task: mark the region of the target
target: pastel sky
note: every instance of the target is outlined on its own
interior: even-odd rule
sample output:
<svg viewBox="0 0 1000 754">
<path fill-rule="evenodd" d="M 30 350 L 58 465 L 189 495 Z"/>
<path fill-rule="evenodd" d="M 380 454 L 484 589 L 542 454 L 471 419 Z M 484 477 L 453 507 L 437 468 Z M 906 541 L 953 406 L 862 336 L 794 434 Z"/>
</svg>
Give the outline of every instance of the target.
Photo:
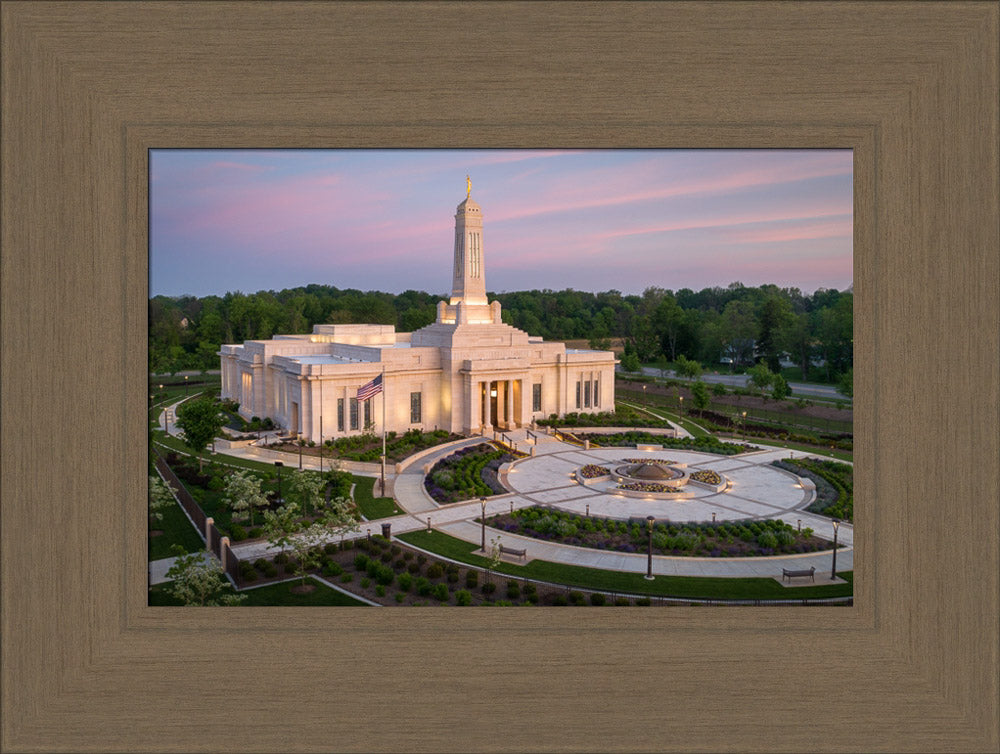
<svg viewBox="0 0 1000 754">
<path fill-rule="evenodd" d="M 434 150 L 153 150 L 150 155 L 150 295 L 221 295 L 231 291 L 277 290 L 315 283 L 396 293 L 411 289 L 442 295 L 450 291 L 455 207 L 465 198 L 467 173 L 484 218 L 483 244 L 488 291 L 494 292 L 549 288 L 640 293 L 647 287 L 700 289 L 739 281 L 750 287 L 770 283 L 811 293 L 821 287 L 843 290 L 853 283 L 853 179 L 851 150 L 478 150 L 456 151 Z"/>
</svg>

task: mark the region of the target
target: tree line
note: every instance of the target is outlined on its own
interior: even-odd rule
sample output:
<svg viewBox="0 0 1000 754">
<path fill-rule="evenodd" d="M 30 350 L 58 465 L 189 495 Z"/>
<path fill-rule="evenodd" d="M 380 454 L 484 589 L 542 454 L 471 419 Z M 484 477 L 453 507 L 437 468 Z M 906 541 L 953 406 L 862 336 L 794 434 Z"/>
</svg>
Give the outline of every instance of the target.
<svg viewBox="0 0 1000 754">
<path fill-rule="evenodd" d="M 616 290 L 594 293 L 572 290 L 535 290 L 490 294 L 502 304 L 504 322 L 549 340 L 585 339 L 595 348 L 608 348 L 613 339 L 622 339 L 626 353 L 643 362 L 675 362 L 682 356 L 714 368 L 723 361 L 737 370 L 760 362 L 776 373 L 784 353 L 801 369 L 803 379 L 835 381 L 853 366 L 853 292 L 822 288 L 811 294 L 769 284 L 751 288 L 736 282 L 724 287 L 674 291 L 651 286 L 640 295 L 624 295 Z M 279 333 L 307 333 L 320 323 L 357 323 L 392 324 L 401 332 L 411 332 L 435 321 L 437 302 L 447 297 L 411 290 L 396 295 L 316 284 L 278 291 L 230 292 L 223 296 L 150 298 L 150 368 L 157 373 L 218 368 L 219 345 L 268 338 Z"/>
</svg>

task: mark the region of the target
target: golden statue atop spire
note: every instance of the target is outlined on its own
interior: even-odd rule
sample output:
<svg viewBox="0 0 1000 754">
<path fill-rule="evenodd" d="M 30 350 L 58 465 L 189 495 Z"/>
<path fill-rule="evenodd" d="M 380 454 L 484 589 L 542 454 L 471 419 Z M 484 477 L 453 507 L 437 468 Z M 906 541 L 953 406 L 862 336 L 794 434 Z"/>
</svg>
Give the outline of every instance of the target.
<svg viewBox="0 0 1000 754">
<path fill-rule="evenodd" d="M 471 180 L 468 174 L 467 175 L 467 198 L 471 198 Z"/>
</svg>

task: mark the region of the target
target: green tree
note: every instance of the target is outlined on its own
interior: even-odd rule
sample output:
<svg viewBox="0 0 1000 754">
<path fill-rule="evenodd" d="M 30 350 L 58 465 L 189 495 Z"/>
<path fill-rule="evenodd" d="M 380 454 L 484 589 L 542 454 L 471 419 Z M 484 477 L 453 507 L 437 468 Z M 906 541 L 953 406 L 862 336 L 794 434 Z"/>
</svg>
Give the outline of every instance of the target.
<svg viewBox="0 0 1000 754">
<path fill-rule="evenodd" d="M 623 371 L 630 373 L 636 373 L 640 371 L 641 365 L 638 357 L 635 353 L 623 354 L 620 361 Z"/>
<path fill-rule="evenodd" d="M 807 380 L 812 357 L 813 341 L 809 316 L 805 312 L 791 316 L 787 319 L 779 336 L 779 341 L 783 349 L 787 351 L 800 367 L 803 380 Z"/>
<path fill-rule="evenodd" d="M 676 360 L 676 371 L 678 375 L 691 379 L 695 379 L 699 378 L 703 370 L 701 364 L 696 361 L 687 359 L 683 354 Z"/>
<path fill-rule="evenodd" d="M 653 324 L 660 337 L 663 353 L 672 361 L 677 360 L 677 351 L 678 341 L 682 335 L 686 322 L 684 310 L 679 306 L 673 295 L 665 295 L 658 305 L 653 316 Z"/>
<path fill-rule="evenodd" d="M 166 510 L 170 508 L 175 502 L 173 494 L 162 479 L 158 476 L 153 475 L 149 475 L 148 494 L 149 506 L 149 516 L 151 521 L 157 522 L 162 521 L 163 515 Z"/>
<path fill-rule="evenodd" d="M 763 301 L 759 316 L 759 325 L 756 344 L 757 351 L 772 372 L 776 373 L 780 371 L 780 355 L 782 350 L 781 335 L 793 317 L 789 302 L 776 295 L 771 295 Z"/>
<path fill-rule="evenodd" d="M 776 400 L 782 400 L 789 396 L 792 392 L 791 388 L 785 378 L 780 374 L 775 374 L 772 383 L 772 397 Z"/>
<path fill-rule="evenodd" d="M 324 490 L 326 483 L 322 476 L 313 472 L 296 470 L 291 475 L 288 485 L 288 496 L 290 500 L 296 503 L 304 515 L 311 515 L 322 508 L 324 503 Z"/>
<path fill-rule="evenodd" d="M 837 388 L 840 393 L 850 398 L 853 398 L 853 367 L 842 374 L 840 376 L 837 383 Z"/>
<path fill-rule="evenodd" d="M 746 371 L 750 381 L 750 384 L 754 386 L 762 396 L 765 389 L 773 385 L 775 375 L 765 364 L 761 363 L 754 366 Z"/>
<path fill-rule="evenodd" d="M 183 442 L 196 453 L 200 454 L 211 440 L 219 433 L 226 419 L 218 404 L 213 398 L 205 397 L 181 403 L 177 411 L 178 418 L 176 423 L 184 432 Z M 203 467 L 203 459 L 199 456 L 199 469 Z"/>
<path fill-rule="evenodd" d="M 166 590 L 186 606 L 230 606 L 237 605 L 246 599 L 246 595 L 239 595 L 231 592 L 232 587 L 226 579 L 221 565 L 203 551 L 186 555 L 181 545 L 174 545 L 171 549 L 176 556 L 173 564 L 166 574 L 171 581 Z"/>
<path fill-rule="evenodd" d="M 247 470 L 239 470 L 234 472 L 227 478 L 223 500 L 233 512 L 248 512 L 250 525 L 254 526 L 253 514 L 256 509 L 262 509 L 268 507 L 268 500 L 261 488 L 261 481 L 259 477 Z"/>
<path fill-rule="evenodd" d="M 691 385 L 692 398 L 696 408 L 700 410 L 705 410 L 708 406 L 710 402 L 709 390 L 704 382 L 699 379 Z"/>
<path fill-rule="evenodd" d="M 757 326 L 752 304 L 745 300 L 733 300 L 728 303 L 723 311 L 722 326 L 724 345 L 726 352 L 732 359 L 733 371 L 740 365 L 749 364 L 752 359 Z"/>
</svg>

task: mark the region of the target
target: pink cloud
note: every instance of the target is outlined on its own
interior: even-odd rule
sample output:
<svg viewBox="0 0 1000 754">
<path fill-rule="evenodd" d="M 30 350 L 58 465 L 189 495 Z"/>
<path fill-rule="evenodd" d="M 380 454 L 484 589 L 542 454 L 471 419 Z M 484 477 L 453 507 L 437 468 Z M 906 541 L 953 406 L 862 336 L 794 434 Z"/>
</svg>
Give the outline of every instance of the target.
<svg viewBox="0 0 1000 754">
<path fill-rule="evenodd" d="M 851 237 L 853 233 L 853 219 L 849 217 L 833 221 L 825 222 L 809 223 L 792 227 L 778 227 L 754 229 L 727 233 L 724 238 L 731 243 L 772 243 L 826 238 Z"/>
<path fill-rule="evenodd" d="M 492 222 L 501 222 L 560 212 L 569 212 L 702 194 L 731 192 L 769 185 L 788 183 L 817 178 L 852 174 L 842 155 L 821 154 L 810 160 L 797 160 L 791 164 L 754 166 L 714 176 L 704 175 L 663 184 L 658 176 L 651 175 L 653 167 L 640 163 L 624 169 L 618 166 L 592 171 L 584 178 L 579 175 L 567 175 L 544 186 L 545 197 L 557 196 L 556 200 L 530 201 L 517 207 L 503 208 L 491 215 Z M 636 186 L 656 185 L 656 187 L 636 191 Z"/>
<path fill-rule="evenodd" d="M 598 237 L 607 239 L 650 234 L 716 228 L 722 228 L 739 225 L 787 221 L 839 216 L 845 214 L 842 208 L 835 208 L 828 210 L 820 209 L 796 214 L 777 212 L 766 215 L 755 213 L 741 214 L 706 220 L 678 221 L 648 226 L 617 229 L 600 234 Z"/>
</svg>

